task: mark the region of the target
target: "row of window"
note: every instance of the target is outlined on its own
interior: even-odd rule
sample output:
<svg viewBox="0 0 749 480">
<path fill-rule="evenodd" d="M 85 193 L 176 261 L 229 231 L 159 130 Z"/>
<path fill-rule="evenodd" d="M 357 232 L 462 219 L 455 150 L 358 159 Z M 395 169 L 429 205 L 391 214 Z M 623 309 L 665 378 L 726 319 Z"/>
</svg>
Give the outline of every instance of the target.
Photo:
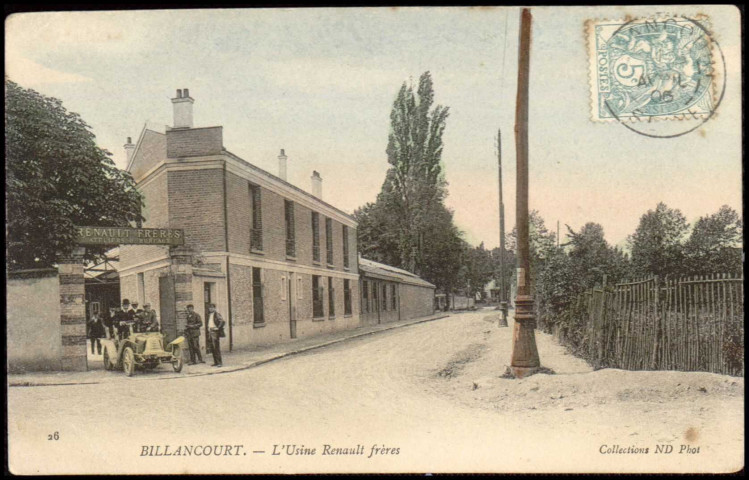
<svg viewBox="0 0 749 480">
<path fill-rule="evenodd" d="M 265 295 L 263 273 L 262 268 L 252 267 L 252 283 L 254 324 L 265 324 L 264 313 L 264 299 Z M 319 318 L 324 317 L 323 299 L 324 295 L 324 281 L 322 276 L 312 275 L 313 318 Z M 328 317 L 335 317 L 336 293 L 332 277 L 327 277 L 328 303 Z M 352 294 L 349 279 L 343 279 L 344 315 L 352 315 Z M 282 300 L 287 301 L 291 293 L 291 283 L 286 276 L 282 276 L 280 289 Z M 297 276 L 296 299 L 303 299 L 302 278 Z"/>
<path fill-rule="evenodd" d="M 252 202 L 250 242 L 251 250 L 263 251 L 262 208 L 262 203 L 261 187 L 249 183 L 249 191 Z M 294 201 L 285 200 L 284 210 L 286 253 L 287 257 L 296 257 L 296 241 L 295 232 Z M 320 230 L 320 216 L 318 212 L 312 212 L 312 243 L 313 261 L 321 263 Z M 326 245 L 326 261 L 329 266 L 334 266 L 333 231 L 332 219 L 325 217 Z M 343 225 L 342 231 L 343 249 L 343 268 L 349 268 L 349 234 L 347 225 Z"/>
<path fill-rule="evenodd" d="M 362 280 L 362 290 L 361 295 L 362 303 L 361 312 L 366 313 L 379 311 L 397 310 L 398 306 L 397 301 L 396 284 L 384 284 Z M 371 302 L 370 299 L 370 283 L 371 285 Z"/>
</svg>

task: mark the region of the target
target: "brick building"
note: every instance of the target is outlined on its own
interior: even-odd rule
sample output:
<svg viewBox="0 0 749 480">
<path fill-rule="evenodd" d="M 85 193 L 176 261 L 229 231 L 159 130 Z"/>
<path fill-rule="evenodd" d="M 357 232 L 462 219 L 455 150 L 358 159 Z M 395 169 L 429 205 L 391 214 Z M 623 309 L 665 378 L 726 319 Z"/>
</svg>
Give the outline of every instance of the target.
<svg viewBox="0 0 749 480">
<path fill-rule="evenodd" d="M 286 181 L 286 155 L 282 149 L 279 156 L 279 175 L 274 175 L 251 164 L 224 148 L 221 126 L 194 128 L 192 112 L 193 99 L 186 88 L 173 97 L 174 126 L 161 133 L 144 127 L 136 143 L 127 142 L 128 168 L 144 198 L 144 227 L 184 228 L 185 247 L 142 246 L 122 246 L 120 250 L 120 285 L 122 298 L 152 303 L 168 336 L 176 336 L 185 326 L 185 305 L 192 303 L 200 314 L 204 314 L 207 303 L 212 302 L 228 321 L 227 337 L 229 349 L 274 342 L 359 326 L 359 277 L 357 267 L 357 225 L 353 217 L 321 199 L 321 176 L 313 171 L 311 194 Z"/>
<path fill-rule="evenodd" d="M 434 313 L 435 286 L 410 272 L 387 265 L 359 257 L 360 289 L 361 294 L 360 299 L 361 322 L 366 325 L 382 323 L 415 318 L 430 315 Z"/>
</svg>

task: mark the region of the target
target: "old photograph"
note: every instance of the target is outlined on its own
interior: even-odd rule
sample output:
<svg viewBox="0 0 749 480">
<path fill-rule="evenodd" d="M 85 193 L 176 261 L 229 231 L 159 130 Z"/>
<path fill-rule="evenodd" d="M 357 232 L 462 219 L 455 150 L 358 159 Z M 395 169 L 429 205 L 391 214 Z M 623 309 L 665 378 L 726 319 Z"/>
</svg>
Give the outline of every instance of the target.
<svg viewBox="0 0 749 480">
<path fill-rule="evenodd" d="M 742 10 L 733 6 L 274 8 L 24 12 L 5 17 L 7 471 L 15 475 L 393 473 L 734 473 L 744 469 L 744 324 L 742 162 Z"/>
</svg>

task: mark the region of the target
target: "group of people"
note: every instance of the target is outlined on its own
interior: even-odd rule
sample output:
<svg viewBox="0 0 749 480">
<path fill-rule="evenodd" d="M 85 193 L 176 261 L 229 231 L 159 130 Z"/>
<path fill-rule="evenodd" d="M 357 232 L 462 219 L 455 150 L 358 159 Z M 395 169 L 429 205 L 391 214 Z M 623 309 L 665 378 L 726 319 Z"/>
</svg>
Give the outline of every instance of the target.
<svg viewBox="0 0 749 480">
<path fill-rule="evenodd" d="M 91 341 L 91 353 L 94 354 L 95 346 L 100 356 L 102 348 L 100 339 L 107 337 L 114 340 L 116 331 L 117 338 L 121 340 L 130 334 L 130 324 L 134 333 L 147 332 L 159 332 L 160 328 L 156 315 L 149 303 L 145 303 L 142 310 L 138 308 L 138 302 L 130 303 L 129 299 L 123 299 L 120 310 L 112 309 L 108 317 L 104 318 L 98 313 L 93 313 L 88 323 L 88 336 Z M 220 313 L 216 311 L 216 305 L 211 303 L 208 307 L 208 312 L 206 320 L 206 327 L 208 331 L 208 346 L 213 356 L 214 362 L 212 366 L 222 367 L 222 358 L 220 346 L 220 339 L 225 337 L 225 322 Z M 188 365 L 194 365 L 198 363 L 205 363 L 200 352 L 200 339 L 203 322 L 200 315 L 194 311 L 194 306 L 191 304 L 186 307 L 187 312 L 185 334 L 187 340 L 190 358 Z"/>
<path fill-rule="evenodd" d="M 96 347 L 97 354 L 101 354 L 101 338 L 115 339 L 115 330 L 118 339 L 126 338 L 130 333 L 130 325 L 132 325 L 134 333 L 147 332 L 159 332 L 160 328 L 155 311 L 151 309 L 151 305 L 146 302 L 141 310 L 137 301 L 130 304 L 129 299 L 123 299 L 121 309 L 112 309 L 104 319 L 100 313 L 94 312 L 88 322 L 88 336 L 91 341 L 91 351 L 93 355 Z"/>
<path fill-rule="evenodd" d="M 213 355 L 214 362 L 212 366 L 222 367 L 222 358 L 220 348 L 220 338 L 225 337 L 225 322 L 219 312 L 216 311 L 215 304 L 208 304 L 208 312 L 206 320 L 206 324 L 209 336 L 208 340 L 210 349 Z M 194 306 L 191 304 L 186 307 L 187 313 L 185 333 L 187 339 L 190 358 L 188 365 L 194 365 L 197 363 L 205 363 L 200 352 L 200 342 L 201 330 L 203 323 L 200 315 L 194 311 Z"/>
</svg>

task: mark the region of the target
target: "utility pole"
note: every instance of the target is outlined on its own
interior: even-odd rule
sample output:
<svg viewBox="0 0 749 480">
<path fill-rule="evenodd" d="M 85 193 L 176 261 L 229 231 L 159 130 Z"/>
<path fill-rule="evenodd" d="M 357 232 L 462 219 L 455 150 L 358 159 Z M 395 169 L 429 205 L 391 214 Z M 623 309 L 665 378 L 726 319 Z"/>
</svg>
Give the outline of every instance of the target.
<svg viewBox="0 0 749 480">
<path fill-rule="evenodd" d="M 534 303 L 532 296 L 530 271 L 529 270 L 529 219 L 528 194 L 528 114 L 531 25 L 532 17 L 529 9 L 524 8 L 521 15 L 519 49 L 518 57 L 519 61 L 516 106 L 516 117 L 515 130 L 517 161 L 516 213 L 517 223 L 517 289 L 515 303 L 515 317 L 511 363 L 511 370 L 514 378 L 522 378 L 536 372 L 540 366 L 540 362 L 535 339 L 535 316 L 533 311 Z"/>
<path fill-rule="evenodd" d="M 499 276 L 498 281 L 499 285 L 499 302 L 501 313 L 498 324 L 499 327 L 508 327 L 507 314 L 508 310 L 507 303 L 507 295 L 505 287 L 505 271 L 504 267 L 505 245 L 505 235 L 503 193 L 502 170 L 502 154 L 501 129 L 498 129 L 497 142 L 498 168 L 499 200 L 499 242 L 500 246 L 499 263 Z"/>
</svg>

